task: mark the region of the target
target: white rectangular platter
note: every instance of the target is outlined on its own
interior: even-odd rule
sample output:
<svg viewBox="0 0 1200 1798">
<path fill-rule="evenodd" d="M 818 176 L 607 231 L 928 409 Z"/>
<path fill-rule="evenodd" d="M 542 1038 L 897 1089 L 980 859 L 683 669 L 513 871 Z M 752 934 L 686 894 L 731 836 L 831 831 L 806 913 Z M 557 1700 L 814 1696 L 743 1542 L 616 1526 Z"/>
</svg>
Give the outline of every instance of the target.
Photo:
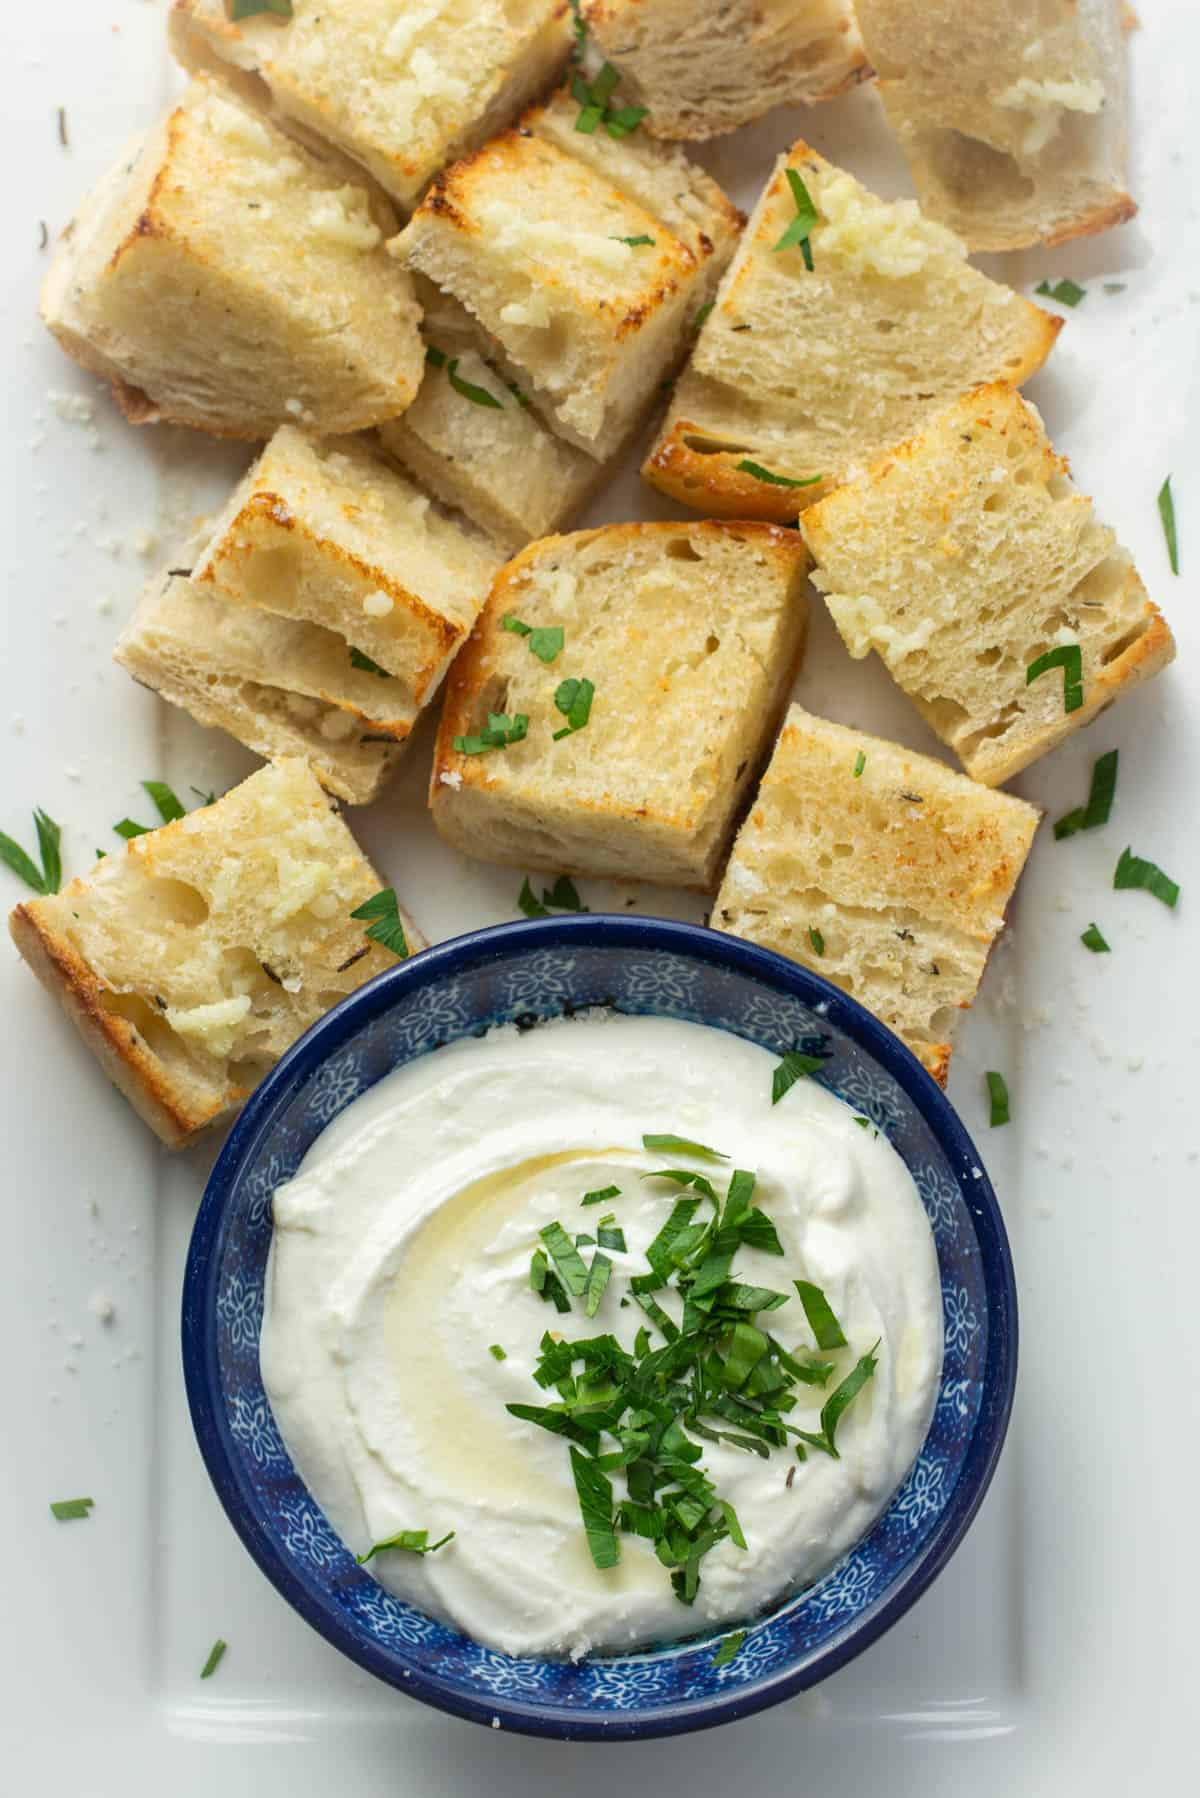
<svg viewBox="0 0 1200 1798">
<path fill-rule="evenodd" d="M 168 1160 L 118 1099 L 10 948 L 0 950 L 5 1221 L 0 1346 L 6 1376 L 0 1705 L 6 1792 L 80 1798 L 310 1793 L 397 1798 L 601 1798 L 617 1781 L 649 1793 L 906 1797 L 1184 1793 L 1200 1789 L 1194 1709 L 1198 1346 L 1200 973 L 1193 916 L 1200 899 L 1200 634 L 1193 569 L 1200 568 L 1197 340 L 1200 324 L 1199 150 L 1192 71 L 1200 57 L 1200 14 L 1189 0 L 1147 0 L 1133 44 L 1135 224 L 1075 248 L 992 261 L 991 271 L 1024 288 L 1068 274 L 1089 289 L 1030 392 L 1104 518 L 1115 524 L 1179 635 L 1179 664 L 1017 784 L 1056 816 L 1085 797 L 1092 756 L 1119 744 L 1122 780 L 1111 826 L 1065 843 L 1043 831 L 980 1004 L 967 1022 L 949 1086 L 998 1183 L 1017 1257 L 1023 1336 L 1018 1408 L 1000 1475 L 968 1540 L 936 1586 L 883 1642 L 803 1699 L 711 1735 L 631 1747 L 567 1746 L 500 1736 L 432 1713 L 356 1672 L 289 1611 L 243 1552 L 208 1486 L 186 1416 L 178 1347 L 179 1288 L 188 1235 L 213 1151 Z M 41 222 L 58 231 L 82 192 L 173 91 L 159 0 L 10 1 L 0 15 L 6 103 L 0 122 L 8 404 L 0 443 L 7 524 L 0 541 L 7 614 L 0 665 L 0 828 L 27 837 L 34 804 L 64 822 L 68 873 L 81 871 L 152 775 L 203 789 L 236 779 L 250 759 L 136 688 L 108 657 L 142 580 L 247 458 L 181 431 L 132 431 L 36 324 Z M 468 863 L 438 843 L 424 809 L 428 729 L 389 796 L 354 823 L 431 938 L 515 916 L 519 874 Z M 780 113 L 705 157 L 745 204 L 777 151 L 799 133 L 887 193 L 908 191 L 872 92 L 810 113 Z M 850 664 L 820 608 L 798 696 L 813 709 L 938 752 L 915 713 L 874 665 Z M 1162 862 L 1185 890 L 1175 915 L 1144 894 L 1113 894 L 1111 872 L 1124 844 Z M 700 918 L 703 902 L 590 884 L 588 904 Z M 590 520 L 670 514 L 629 469 Z M 1170 576 L 1154 498 L 1173 474 L 1184 573 Z M 989 1134 L 981 1085 L 985 1067 L 1007 1071 L 1015 1121 Z M 87 1527 L 57 1528 L 47 1502 L 83 1490 L 98 1500 Z M 216 1635 L 231 1644 L 218 1678 L 200 1684 L 199 1669 Z M 1089 956 L 1078 935 L 1095 918 L 1114 953 Z M 88 1306 L 102 1296 L 116 1304 L 107 1327 Z"/>
</svg>

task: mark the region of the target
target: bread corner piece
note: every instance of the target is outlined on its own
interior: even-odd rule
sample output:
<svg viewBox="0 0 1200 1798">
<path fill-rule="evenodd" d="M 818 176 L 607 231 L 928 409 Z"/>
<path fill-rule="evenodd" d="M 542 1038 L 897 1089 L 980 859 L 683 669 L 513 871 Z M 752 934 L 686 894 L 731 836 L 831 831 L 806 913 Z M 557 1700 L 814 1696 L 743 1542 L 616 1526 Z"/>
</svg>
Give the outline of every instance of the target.
<svg viewBox="0 0 1200 1798">
<path fill-rule="evenodd" d="M 500 129 L 550 84 L 566 59 L 571 38 L 563 0 L 476 0 L 452 6 L 441 0 L 323 0 L 297 7 L 289 20 L 267 10 L 234 22 L 225 0 L 176 0 L 170 19 L 170 41 L 175 54 L 190 70 L 219 68 L 234 79 L 254 83 L 262 100 L 288 127 L 333 144 L 364 167 L 407 211 L 414 205 L 439 167 Z"/>
<path fill-rule="evenodd" d="M 331 434 L 368 428 L 402 412 L 415 396 L 424 364 L 418 310 L 410 282 L 382 247 L 397 221 L 383 195 L 350 177 L 343 162 L 315 156 L 214 80 L 195 79 L 170 114 L 93 190 L 62 237 L 43 288 L 41 315 L 64 349 L 85 368 L 107 379 L 132 422 L 170 421 L 225 435 L 259 440 L 290 419 Z"/>
<path fill-rule="evenodd" d="M 114 651 L 116 661 L 139 682 L 186 711 L 202 725 L 223 729 L 262 757 L 303 756 L 329 792 L 353 804 L 367 803 L 377 797 L 396 766 L 418 713 L 400 680 L 353 664 L 344 637 L 322 627 L 226 600 L 214 590 L 200 588 L 182 571 L 168 571 L 149 581 Z"/>
<path fill-rule="evenodd" d="M 494 543 L 433 503 L 369 444 L 355 439 L 317 439 L 289 426 L 278 431 L 231 497 L 191 575 L 197 587 L 232 602 L 321 627 L 342 639 L 344 656 L 368 675 L 372 664 L 394 679 L 389 707 L 418 709 L 429 700 L 475 619 L 505 555 Z"/>
<path fill-rule="evenodd" d="M 991 786 L 1004 782 L 1173 659 L 1175 642 L 1165 621 L 1148 596 L 1132 562 L 1069 479 L 1066 460 L 1054 454 L 1037 411 L 1009 388 L 994 385 L 964 397 L 938 415 L 921 434 L 803 515 L 803 528 L 817 565 L 813 576 L 853 657 L 877 651 L 898 683 L 974 778 Z M 1081 686 L 1058 666 L 1029 681 L 1028 670 L 1047 652 L 1078 647 Z"/>
<path fill-rule="evenodd" d="M 46 987 L 57 996 L 110 1078 L 168 1146 L 185 1146 L 206 1128 L 230 1120 L 265 1073 L 324 1012 L 396 959 L 387 949 L 365 938 L 365 925 L 351 916 L 382 884 L 305 762 L 290 757 L 262 769 L 211 805 L 135 839 L 56 895 L 19 905 L 9 923 L 17 947 Z M 410 953 L 425 945 L 409 918 L 400 913 Z"/>
<path fill-rule="evenodd" d="M 993 0 L 857 0 L 856 11 L 887 115 L 905 151 L 923 207 L 962 236 L 973 250 L 1003 251 L 1045 241 L 1048 245 L 1102 231 L 1132 218 L 1138 209 L 1126 189 L 1126 53 L 1122 37 L 1128 10 L 1117 0 L 1049 0 L 1039 5 L 996 5 Z"/>
<path fill-rule="evenodd" d="M 627 99 L 649 108 L 645 128 L 657 138 L 701 140 L 732 131 L 780 105 L 827 100 L 844 92 L 871 73 L 848 0 L 717 0 L 586 0 L 586 24 L 606 58 L 620 71 Z"/>
<path fill-rule="evenodd" d="M 519 124 L 439 175 L 403 232 L 389 246 L 396 257 L 460 301 L 491 336 L 557 434 L 602 461 L 622 446 L 686 351 L 696 313 L 708 300 L 732 252 L 742 220 L 719 186 L 675 148 L 653 142 L 640 130 L 615 138 L 601 126 L 591 133 L 576 130 L 582 105 L 562 90 L 545 105 L 526 111 Z"/>
<path fill-rule="evenodd" d="M 963 244 L 943 226 L 922 216 L 913 200 L 884 201 L 800 142 L 777 164 L 675 390 L 663 431 L 642 472 L 653 485 L 694 510 L 725 516 L 758 517 L 786 522 L 913 432 L 945 402 L 984 382 L 1000 379 L 1018 386 L 1043 365 L 1062 323 L 969 265 Z M 800 178 L 818 214 L 808 240 L 813 267 L 807 268 L 802 244 L 778 248 L 798 213 L 788 174 Z"/>
<path fill-rule="evenodd" d="M 753 781 L 802 653 L 806 622 L 806 551 L 797 533 L 760 525 L 704 523 L 616 525 L 536 543 L 512 561 L 500 576 L 475 632 L 450 673 L 433 771 L 430 801 L 438 831 L 469 856 L 529 868 L 619 877 L 712 890 L 740 803 Z M 593 689 L 584 727 L 570 730 L 570 698 L 581 680 Z M 562 632 L 562 647 L 540 640 L 545 659 L 523 627 Z M 484 736 L 494 720 L 518 741 L 492 748 Z"/>
<path fill-rule="evenodd" d="M 1037 809 L 1012 796 L 991 792 L 925 756 L 808 714 L 793 705 L 750 813 L 740 831 L 712 914 L 712 925 L 798 961 L 845 990 L 899 1036 L 940 1084 L 945 1084 L 957 1014 L 972 1003 L 1041 818 Z"/>
</svg>

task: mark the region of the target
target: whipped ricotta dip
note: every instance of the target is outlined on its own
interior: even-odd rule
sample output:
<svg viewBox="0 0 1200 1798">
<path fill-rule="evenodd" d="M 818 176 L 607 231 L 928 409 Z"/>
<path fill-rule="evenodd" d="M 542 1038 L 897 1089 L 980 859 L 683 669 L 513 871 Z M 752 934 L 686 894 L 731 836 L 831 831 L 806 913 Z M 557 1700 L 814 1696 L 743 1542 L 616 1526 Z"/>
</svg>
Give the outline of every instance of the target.
<svg viewBox="0 0 1200 1798">
<path fill-rule="evenodd" d="M 387 1589 L 510 1655 L 571 1656 L 678 1638 L 751 1617 L 824 1574 L 872 1526 L 918 1454 L 932 1415 L 943 1357 L 940 1282 L 933 1237 L 911 1175 L 884 1136 L 808 1077 L 772 1104 L 773 1055 L 723 1031 L 686 1022 L 597 1012 L 524 1030 L 508 1027 L 437 1050 L 389 1075 L 347 1108 L 313 1144 L 296 1176 L 277 1190 L 260 1359 L 267 1393 L 297 1469 L 343 1540 L 360 1556 L 403 1531 L 425 1530 L 437 1552 L 380 1551 L 369 1566 Z M 701 1190 L 647 1175 L 666 1166 L 703 1176 L 723 1204 L 734 1169 L 755 1173 L 753 1204 L 775 1226 L 776 1252 L 743 1240 L 728 1278 L 787 1296 L 751 1321 L 795 1359 L 831 1363 L 824 1385 L 794 1384 L 787 1424 L 819 1436 L 823 1404 L 868 1354 L 875 1364 L 836 1422 L 836 1457 L 810 1445 L 798 1460 L 795 1435 L 764 1453 L 697 1435 L 687 1451 L 741 1526 L 705 1552 L 690 1605 L 682 1604 L 652 1540 L 619 1528 L 616 1565 L 597 1566 L 585 1531 L 569 1440 L 510 1413 L 507 1405 L 555 1406 L 560 1394 L 534 1382 L 545 1333 L 565 1341 L 608 1335 L 633 1356 L 665 1342 L 630 1290 L 675 1203 Z M 579 1295 L 564 1313 L 530 1285 L 549 1227 L 594 1238 L 601 1218 L 613 1218 L 626 1247 L 606 1249 L 612 1271 L 590 1318 Z M 820 1290 L 846 1346 L 822 1352 L 795 1281 Z M 644 1147 L 643 1136 L 675 1135 L 720 1151 L 727 1161 Z M 652 1297 L 678 1323 L 682 1298 L 670 1285 Z M 615 1514 L 628 1496 L 624 1469 L 609 1470 Z M 585 1194 L 619 1191 L 585 1207 Z M 714 1215 L 701 1200 L 694 1221 Z"/>
</svg>

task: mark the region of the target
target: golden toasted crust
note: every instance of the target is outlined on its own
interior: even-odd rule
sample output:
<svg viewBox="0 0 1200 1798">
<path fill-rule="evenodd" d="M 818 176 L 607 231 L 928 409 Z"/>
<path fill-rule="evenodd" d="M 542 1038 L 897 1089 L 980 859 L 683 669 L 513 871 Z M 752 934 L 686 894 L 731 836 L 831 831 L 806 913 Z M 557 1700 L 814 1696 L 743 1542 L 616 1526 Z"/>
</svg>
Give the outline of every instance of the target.
<svg viewBox="0 0 1200 1798">
<path fill-rule="evenodd" d="M 686 506 L 718 518 L 758 520 L 782 525 L 793 524 L 799 514 L 833 489 L 834 484 L 826 481 L 793 488 L 766 483 L 739 468 L 739 462 L 755 459 L 743 450 L 700 450 L 689 440 L 707 435 L 702 424 L 682 417 L 672 417 L 640 470 L 651 486 Z"/>
</svg>

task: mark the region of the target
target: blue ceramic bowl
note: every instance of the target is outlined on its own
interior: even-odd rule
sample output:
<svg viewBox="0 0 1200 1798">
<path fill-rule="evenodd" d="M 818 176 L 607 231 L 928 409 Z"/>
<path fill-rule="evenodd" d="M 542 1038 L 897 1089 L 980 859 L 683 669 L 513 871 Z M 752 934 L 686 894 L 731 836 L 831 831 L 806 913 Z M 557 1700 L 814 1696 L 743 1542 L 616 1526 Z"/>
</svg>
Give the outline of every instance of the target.
<svg viewBox="0 0 1200 1798">
<path fill-rule="evenodd" d="M 974 1147 L 945 1097 L 898 1040 L 850 998 L 791 962 L 723 934 L 672 922 L 586 915 L 490 928 L 421 953 L 346 999 L 291 1050 L 253 1096 L 215 1167 L 197 1219 L 185 1279 L 182 1324 L 186 1385 L 199 1444 L 218 1494 L 250 1553 L 294 1609 L 356 1663 L 413 1696 L 468 1719 L 534 1734 L 575 1739 L 627 1739 L 696 1729 L 745 1716 L 814 1684 L 865 1648 L 917 1600 L 959 1544 L 989 1484 L 1007 1427 L 1015 1379 L 1017 1330 L 1013 1273 L 1002 1217 Z M 795 1047 L 827 1057 L 820 1081 L 884 1130 L 913 1173 L 936 1237 L 944 1301 L 945 1365 L 932 1427 L 917 1463 L 870 1534 L 822 1581 L 750 1624 L 741 1652 L 724 1667 L 713 1667 L 715 1638 L 572 1664 L 504 1656 L 388 1594 L 337 1537 L 291 1464 L 263 1389 L 258 1352 L 273 1195 L 331 1119 L 386 1073 L 435 1047 L 503 1022 L 599 1004 L 718 1026 L 779 1054 Z"/>
</svg>

